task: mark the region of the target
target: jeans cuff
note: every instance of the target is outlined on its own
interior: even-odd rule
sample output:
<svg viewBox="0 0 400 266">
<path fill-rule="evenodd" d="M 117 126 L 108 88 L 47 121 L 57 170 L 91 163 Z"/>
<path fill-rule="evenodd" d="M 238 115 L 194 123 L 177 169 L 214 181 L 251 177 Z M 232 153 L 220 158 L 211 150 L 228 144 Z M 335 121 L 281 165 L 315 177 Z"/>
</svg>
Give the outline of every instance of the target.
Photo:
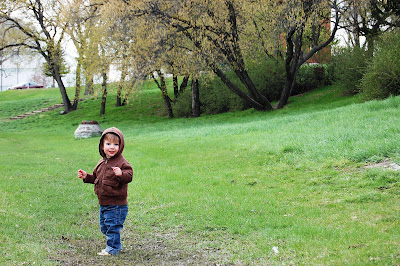
<svg viewBox="0 0 400 266">
<path fill-rule="evenodd" d="M 108 246 L 107 245 L 106 250 L 107 252 L 112 255 L 118 255 L 119 254 L 119 250 L 114 249 Z"/>
</svg>

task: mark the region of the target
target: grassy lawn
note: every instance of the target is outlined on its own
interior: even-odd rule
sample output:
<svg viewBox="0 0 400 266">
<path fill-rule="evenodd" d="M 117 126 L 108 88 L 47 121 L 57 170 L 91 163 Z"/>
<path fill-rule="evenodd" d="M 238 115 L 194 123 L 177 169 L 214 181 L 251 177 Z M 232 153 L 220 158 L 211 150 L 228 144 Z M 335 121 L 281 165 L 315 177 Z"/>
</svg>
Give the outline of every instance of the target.
<svg viewBox="0 0 400 266">
<path fill-rule="evenodd" d="M 100 101 L 96 96 L 80 103 L 78 110 L 66 115 L 58 115 L 61 109 L 36 115 L 20 120 L 8 120 L 13 116 L 62 102 L 58 91 L 53 89 L 9 91 L 0 93 L 0 140 L 3 145 L 0 154 L 0 265 L 38 264 L 42 265 L 65 264 L 77 265 L 166 264 L 182 264 L 187 265 L 210 264 L 280 265 L 284 264 L 357 265 L 364 264 L 393 265 L 400 264 L 400 175 L 398 171 L 380 167 L 367 168 L 388 158 L 393 163 L 400 164 L 400 97 L 362 103 L 359 98 L 341 96 L 340 89 L 334 86 L 291 98 L 290 103 L 285 109 L 271 112 L 244 111 L 190 119 L 168 119 L 159 115 L 163 113 L 163 105 L 159 90 L 150 84 L 134 95 L 133 100 L 127 107 L 114 108 L 115 96 L 111 90 L 105 117 L 99 117 Z M 98 120 L 103 129 L 114 125 L 124 132 L 126 143 L 124 157 L 134 165 L 134 180 L 129 187 L 129 215 L 122 234 L 124 249 L 118 257 L 99 258 L 96 253 L 106 246 L 98 225 L 98 204 L 91 185 L 82 183 L 76 176 L 79 168 L 91 171 L 99 159 L 97 138 L 74 140 L 74 132 L 82 120 Z"/>
</svg>

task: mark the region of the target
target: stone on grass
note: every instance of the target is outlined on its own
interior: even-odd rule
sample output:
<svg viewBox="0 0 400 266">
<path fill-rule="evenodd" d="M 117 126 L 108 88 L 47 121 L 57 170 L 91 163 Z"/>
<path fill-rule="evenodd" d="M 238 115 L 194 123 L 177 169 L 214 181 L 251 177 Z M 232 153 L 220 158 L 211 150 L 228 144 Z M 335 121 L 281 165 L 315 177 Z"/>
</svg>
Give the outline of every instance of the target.
<svg viewBox="0 0 400 266">
<path fill-rule="evenodd" d="M 75 131 L 74 136 L 78 139 L 94 137 L 102 136 L 101 135 L 103 132 L 103 130 L 97 121 L 82 121 L 82 122 Z"/>
</svg>

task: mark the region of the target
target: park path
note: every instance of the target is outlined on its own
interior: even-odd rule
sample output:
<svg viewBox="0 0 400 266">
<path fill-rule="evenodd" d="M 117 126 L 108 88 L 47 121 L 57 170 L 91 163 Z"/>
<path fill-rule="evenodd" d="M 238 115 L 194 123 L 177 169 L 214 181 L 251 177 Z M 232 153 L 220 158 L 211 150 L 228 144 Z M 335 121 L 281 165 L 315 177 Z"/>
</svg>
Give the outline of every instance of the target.
<svg viewBox="0 0 400 266">
<path fill-rule="evenodd" d="M 29 112 L 19 115 L 10 118 L 11 120 L 22 119 L 27 117 L 33 115 L 40 113 L 41 113 L 53 110 L 65 106 L 62 104 L 56 104 L 54 105 L 49 107 L 43 108 Z"/>
</svg>

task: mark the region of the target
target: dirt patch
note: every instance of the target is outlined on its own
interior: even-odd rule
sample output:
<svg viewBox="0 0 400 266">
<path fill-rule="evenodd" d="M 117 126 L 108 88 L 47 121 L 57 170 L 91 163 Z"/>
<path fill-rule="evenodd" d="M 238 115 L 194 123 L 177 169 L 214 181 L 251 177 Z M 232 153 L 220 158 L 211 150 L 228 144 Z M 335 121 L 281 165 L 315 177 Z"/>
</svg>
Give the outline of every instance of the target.
<svg viewBox="0 0 400 266">
<path fill-rule="evenodd" d="M 103 257 L 96 254 L 104 248 L 105 243 L 105 239 L 79 240 L 61 239 L 60 241 L 67 245 L 65 248 L 57 251 L 57 254 L 49 257 L 50 261 L 56 262 L 62 265 L 231 265 L 229 252 L 216 248 L 212 248 L 213 244 L 203 242 L 198 236 L 189 239 L 183 236 L 183 232 L 176 232 L 162 233 L 155 230 L 144 235 L 137 233 L 124 230 L 123 237 L 123 249 L 118 256 Z"/>
<path fill-rule="evenodd" d="M 389 159 L 386 159 L 382 161 L 381 162 L 372 164 L 369 164 L 363 167 L 367 169 L 372 168 L 383 168 L 391 170 L 399 171 L 400 169 L 400 165 L 397 165 L 399 164 L 393 162 Z"/>
</svg>

